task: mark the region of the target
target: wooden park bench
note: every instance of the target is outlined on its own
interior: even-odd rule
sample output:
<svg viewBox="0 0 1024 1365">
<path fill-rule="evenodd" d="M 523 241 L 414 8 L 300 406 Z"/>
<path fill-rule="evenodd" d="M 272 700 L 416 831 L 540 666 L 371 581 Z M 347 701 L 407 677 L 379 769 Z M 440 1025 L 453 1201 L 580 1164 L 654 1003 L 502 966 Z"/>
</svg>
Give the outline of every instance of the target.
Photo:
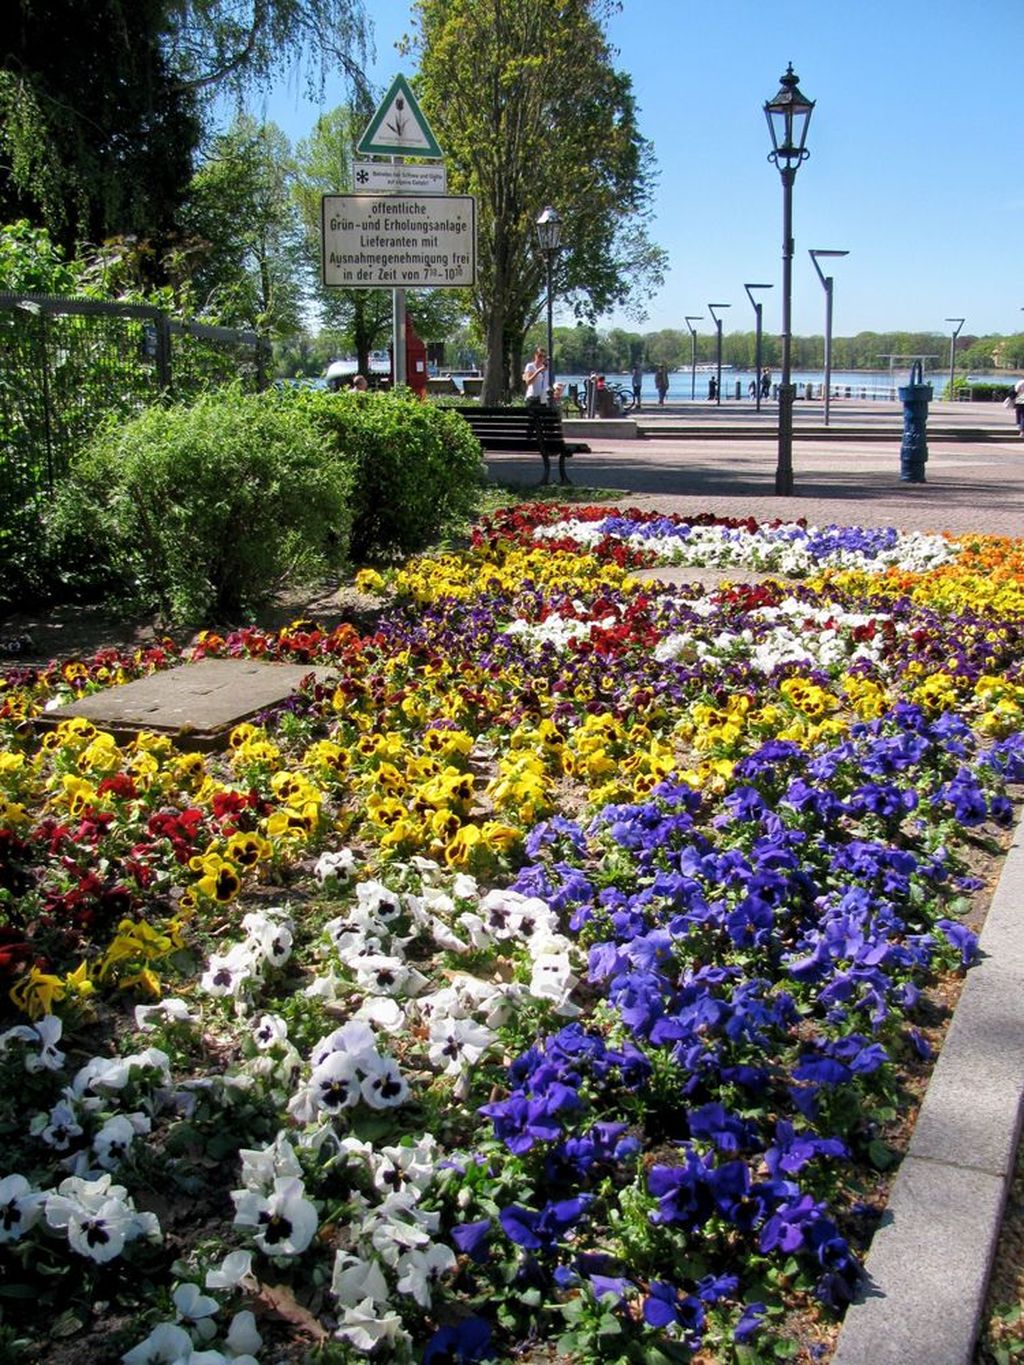
<svg viewBox="0 0 1024 1365">
<path fill-rule="evenodd" d="M 570 443 L 565 440 L 560 412 L 543 405 L 538 407 L 460 407 L 456 409 L 464 417 L 485 450 L 500 451 L 538 451 L 544 463 L 543 485 L 550 482 L 551 458 L 558 457 L 559 483 L 571 483 L 565 471 L 565 460 L 576 453 L 590 453 L 590 447 L 584 443 Z"/>
</svg>

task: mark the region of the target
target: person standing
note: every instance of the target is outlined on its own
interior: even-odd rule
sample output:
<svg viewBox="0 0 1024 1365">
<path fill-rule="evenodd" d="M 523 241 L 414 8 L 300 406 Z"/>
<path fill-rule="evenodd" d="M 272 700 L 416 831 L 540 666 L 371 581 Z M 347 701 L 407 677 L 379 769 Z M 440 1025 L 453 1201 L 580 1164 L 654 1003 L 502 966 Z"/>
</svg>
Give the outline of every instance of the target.
<svg viewBox="0 0 1024 1365">
<path fill-rule="evenodd" d="M 669 386 L 669 378 L 666 364 L 662 363 L 657 368 L 655 372 L 655 384 L 658 395 L 659 405 L 663 405 Z"/>
<path fill-rule="evenodd" d="M 1015 383 L 1012 395 L 1013 408 L 1019 431 L 1019 435 L 1024 439 L 1024 379 L 1020 379 Z"/>
<path fill-rule="evenodd" d="M 547 358 L 545 350 L 538 346 L 535 351 L 532 361 L 527 363 L 522 376 L 525 387 L 525 400 L 527 406 L 535 407 L 543 404 L 545 400 L 545 387 L 547 379 Z"/>
<path fill-rule="evenodd" d="M 641 401 L 643 374 L 643 369 L 641 363 L 637 362 L 633 368 L 631 378 L 635 409 L 639 411 L 641 407 Z"/>
</svg>

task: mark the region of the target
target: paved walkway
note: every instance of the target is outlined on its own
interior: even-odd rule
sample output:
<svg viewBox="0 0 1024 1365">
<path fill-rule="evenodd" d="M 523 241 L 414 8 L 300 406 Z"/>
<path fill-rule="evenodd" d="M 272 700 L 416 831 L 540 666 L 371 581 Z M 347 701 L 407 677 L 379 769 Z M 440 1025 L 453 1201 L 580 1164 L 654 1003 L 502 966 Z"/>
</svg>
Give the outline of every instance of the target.
<svg viewBox="0 0 1024 1365">
<path fill-rule="evenodd" d="M 865 1293 L 846 1315 L 833 1363 L 839 1365 L 971 1365 L 1019 1136 L 1024 1077 L 1024 964 L 1024 826 L 1018 828 L 981 936 L 982 961 L 969 974 L 880 1227 L 868 1255 Z M 670 511 L 855 524 L 1024 536 L 1024 442 L 1014 435 L 1011 417 L 1000 406 L 936 404 L 928 427 L 943 435 L 931 445 L 924 486 L 899 481 L 902 408 L 897 404 L 833 406 L 833 428 L 823 437 L 798 430 L 820 420 L 820 404 L 797 409 L 793 459 L 795 497 L 774 496 L 777 443 L 765 439 L 765 426 L 776 419 L 770 410 L 759 415 L 734 404 L 678 407 L 649 417 L 666 434 L 636 441 L 588 434 L 593 453 L 574 458 L 570 474 L 577 485 L 623 489 L 622 505 Z M 489 455 L 489 471 L 497 480 L 535 484 L 541 463 L 536 456 Z M 689 424 L 694 434 L 678 435 Z"/>
<path fill-rule="evenodd" d="M 743 402 L 709 409 L 728 434 L 626 439 L 602 436 L 599 424 L 587 438 L 592 451 L 568 462 L 569 475 L 577 486 L 620 488 L 628 505 L 687 513 L 710 511 L 723 515 L 876 525 L 895 525 L 908 529 L 1024 535 L 1024 441 L 1014 436 L 1012 419 L 999 405 L 934 404 L 928 429 L 952 434 L 953 439 L 932 440 L 924 485 L 899 482 L 902 407 L 898 404 L 851 404 L 841 416 L 835 416 L 827 438 L 800 437 L 800 421 L 812 426 L 820 422 L 820 407 L 797 418 L 793 454 L 795 497 L 774 495 L 777 442 L 766 437 L 777 417 L 773 411 L 743 411 Z M 518 484 L 538 483 L 542 467 L 536 455 L 496 453 L 487 455 L 488 469 L 495 480 Z M 708 414 L 699 404 L 641 414 L 653 427 L 704 426 Z M 871 422 L 877 427 L 869 439 L 857 439 L 856 428 Z M 877 438 L 889 426 L 892 442 Z M 979 427 L 987 428 L 985 439 L 975 439 Z"/>
</svg>

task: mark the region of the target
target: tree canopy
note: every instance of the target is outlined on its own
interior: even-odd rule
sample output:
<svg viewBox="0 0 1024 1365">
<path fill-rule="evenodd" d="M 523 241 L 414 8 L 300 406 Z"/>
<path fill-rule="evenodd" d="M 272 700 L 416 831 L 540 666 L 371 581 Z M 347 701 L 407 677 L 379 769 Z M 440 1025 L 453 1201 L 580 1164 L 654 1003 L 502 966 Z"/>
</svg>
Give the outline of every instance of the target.
<svg viewBox="0 0 1024 1365">
<path fill-rule="evenodd" d="M 613 305 L 638 307 L 662 279 L 665 255 L 646 235 L 653 176 L 653 147 L 640 135 L 629 76 L 615 70 L 600 21 L 609 11 L 603 0 L 553 0 L 541 7 L 524 0 L 419 0 L 414 11 L 419 30 L 411 43 L 421 62 L 418 83 L 423 108 L 445 154 L 451 192 L 474 193 L 478 207 L 478 281 L 473 294 L 473 310 L 488 352 L 485 400 L 495 402 L 517 386 L 525 332 L 541 311 L 545 294 L 545 264 L 533 241 L 535 219 L 546 203 L 555 204 L 565 225 L 554 275 L 555 293 L 590 320 Z"/>
<path fill-rule="evenodd" d="M 89 0 L 13 0 L 13 14 L 0 32 L 0 214 L 6 219 L 24 218 L 48 231 L 68 252 L 115 235 L 132 235 L 153 242 L 155 263 L 176 235 L 197 152 L 215 95 L 267 86 L 274 76 L 299 64 L 315 89 L 328 71 L 342 70 L 360 90 L 366 47 L 363 0 Z"/>
</svg>

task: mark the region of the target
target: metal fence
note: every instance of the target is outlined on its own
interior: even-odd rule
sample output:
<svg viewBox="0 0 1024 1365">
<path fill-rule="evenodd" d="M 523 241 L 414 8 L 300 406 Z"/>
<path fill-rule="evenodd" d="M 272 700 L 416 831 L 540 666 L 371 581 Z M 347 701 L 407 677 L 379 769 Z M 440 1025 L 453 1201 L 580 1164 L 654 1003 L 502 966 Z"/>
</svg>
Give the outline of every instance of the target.
<svg viewBox="0 0 1024 1365">
<path fill-rule="evenodd" d="M 156 307 L 28 294 L 0 293 L 0 565 L 30 558 L 40 511 L 75 454 L 109 417 L 128 417 L 166 396 L 177 400 L 235 380 L 251 390 L 267 386 L 269 347 L 255 332 L 174 321 Z"/>
</svg>

